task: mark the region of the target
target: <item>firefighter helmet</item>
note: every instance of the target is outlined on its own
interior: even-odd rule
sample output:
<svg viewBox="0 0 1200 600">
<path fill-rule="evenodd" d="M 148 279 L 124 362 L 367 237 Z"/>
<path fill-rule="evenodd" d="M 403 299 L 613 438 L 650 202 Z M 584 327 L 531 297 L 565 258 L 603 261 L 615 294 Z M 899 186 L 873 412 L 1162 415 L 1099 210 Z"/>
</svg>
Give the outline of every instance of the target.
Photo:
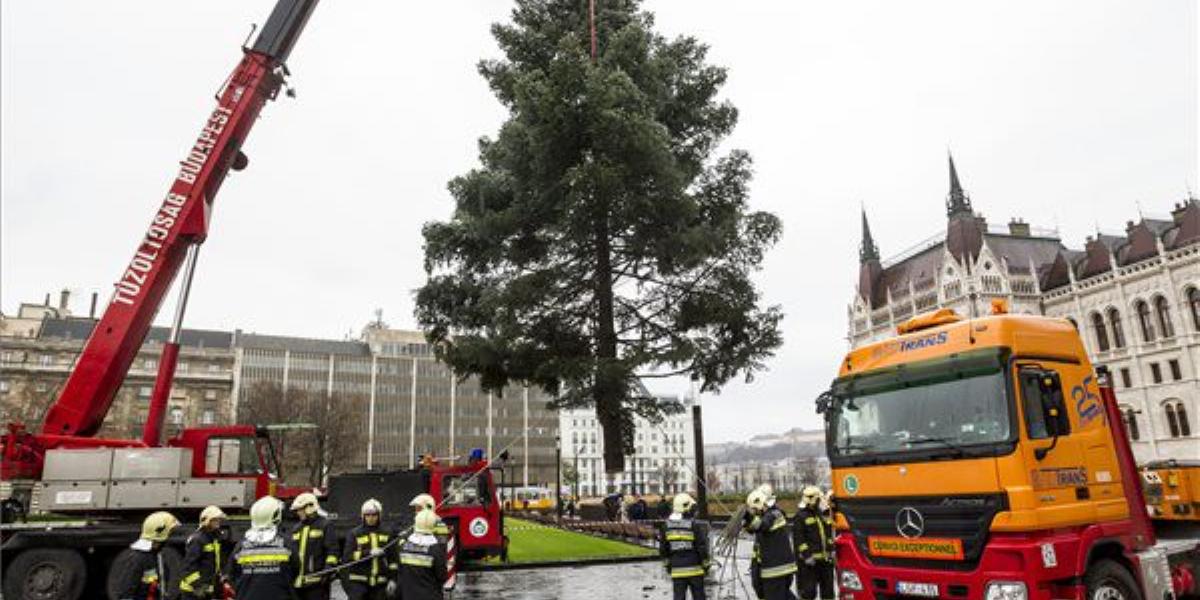
<svg viewBox="0 0 1200 600">
<path fill-rule="evenodd" d="M 276 527 L 282 521 L 283 507 L 283 503 L 274 497 L 268 496 L 264 496 L 255 502 L 250 509 L 250 518 L 252 528 L 259 529 L 264 529 Z"/>
<path fill-rule="evenodd" d="M 290 510 L 298 512 L 303 516 L 307 516 L 319 510 L 319 504 L 316 496 L 310 492 L 306 492 L 297 496 L 291 505 Z"/>
<path fill-rule="evenodd" d="M 179 525 L 179 522 L 170 512 L 160 511 L 151 514 L 144 520 L 141 534 L 141 538 L 153 542 L 165 542 L 168 538 L 172 529 Z"/>
<path fill-rule="evenodd" d="M 418 508 L 418 510 L 423 509 L 436 510 L 436 503 L 433 497 L 426 493 L 421 493 L 416 496 L 410 501 L 409 506 Z"/>
<path fill-rule="evenodd" d="M 218 506 L 207 506 L 200 514 L 199 520 L 201 526 L 207 526 L 214 520 L 223 520 L 227 518 L 227 516 Z"/>
<path fill-rule="evenodd" d="M 695 504 L 695 500 L 687 493 L 680 493 L 675 496 L 673 500 L 673 508 L 674 512 L 682 514 L 687 512 L 693 508 Z"/>
<path fill-rule="evenodd" d="M 438 521 L 437 515 L 431 510 L 423 509 L 414 517 L 414 531 L 418 533 L 431 534 L 435 531 Z"/>
<path fill-rule="evenodd" d="M 802 504 L 815 507 L 819 505 L 823 497 L 821 490 L 816 486 L 809 485 L 804 488 L 802 494 Z"/>
<path fill-rule="evenodd" d="M 365 501 L 362 505 L 360 511 L 361 515 L 365 516 L 373 514 L 374 515 L 381 516 L 382 512 L 382 505 L 377 499 L 372 498 Z"/>
</svg>

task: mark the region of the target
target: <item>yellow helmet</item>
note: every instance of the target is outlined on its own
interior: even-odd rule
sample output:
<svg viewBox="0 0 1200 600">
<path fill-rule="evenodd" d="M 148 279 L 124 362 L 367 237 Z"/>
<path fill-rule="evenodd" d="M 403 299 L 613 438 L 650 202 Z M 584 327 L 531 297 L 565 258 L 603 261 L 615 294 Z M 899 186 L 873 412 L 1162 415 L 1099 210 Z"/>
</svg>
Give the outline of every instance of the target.
<svg viewBox="0 0 1200 600">
<path fill-rule="evenodd" d="M 222 510 L 222 509 L 216 506 L 207 506 L 200 514 L 200 525 L 205 526 L 215 519 L 226 519 L 227 515 Z"/>
<path fill-rule="evenodd" d="M 695 500 L 687 493 L 680 493 L 675 496 L 673 500 L 673 511 L 682 514 L 687 512 L 692 509 L 695 504 Z"/>
<path fill-rule="evenodd" d="M 427 509 L 423 509 L 414 517 L 414 531 L 418 533 L 433 534 L 438 522 L 438 516 L 431 510 Z"/>
<path fill-rule="evenodd" d="M 172 530 L 179 525 L 179 522 L 170 512 L 160 511 L 147 516 L 143 523 L 141 535 L 141 538 L 153 542 L 165 542 L 168 538 Z"/>
<path fill-rule="evenodd" d="M 312 492 L 307 492 L 301 494 L 296 497 L 290 507 L 290 511 L 298 512 L 305 517 L 319 509 L 319 505 L 317 497 Z"/>
<path fill-rule="evenodd" d="M 408 506 L 417 507 L 420 509 L 436 510 L 436 503 L 433 497 L 427 493 L 417 494 L 410 502 Z"/>
<path fill-rule="evenodd" d="M 274 527 L 282 521 L 283 503 L 275 498 L 270 496 L 264 496 L 255 502 L 250 509 L 251 528 L 262 529 Z"/>
<path fill-rule="evenodd" d="M 366 516 L 364 515 L 372 514 L 382 516 L 382 505 L 377 499 L 372 498 L 365 501 L 362 505 L 360 511 L 361 515 Z"/>
</svg>

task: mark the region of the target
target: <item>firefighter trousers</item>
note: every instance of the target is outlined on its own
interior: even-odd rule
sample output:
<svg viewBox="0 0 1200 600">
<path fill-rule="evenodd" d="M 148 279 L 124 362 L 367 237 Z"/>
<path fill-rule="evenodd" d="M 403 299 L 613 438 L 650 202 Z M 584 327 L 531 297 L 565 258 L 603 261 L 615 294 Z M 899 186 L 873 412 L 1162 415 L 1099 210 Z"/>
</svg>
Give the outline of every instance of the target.
<svg viewBox="0 0 1200 600">
<path fill-rule="evenodd" d="M 297 600 L 330 600 L 331 594 L 330 585 L 317 585 L 294 589 Z"/>
<path fill-rule="evenodd" d="M 771 578 L 764 578 L 762 581 L 764 600 L 796 600 L 796 598 L 792 593 L 791 589 L 793 577 L 790 575 Z"/>
<path fill-rule="evenodd" d="M 351 582 L 345 586 L 345 591 L 349 600 L 387 600 L 386 585 L 369 586 L 363 583 Z"/>
<path fill-rule="evenodd" d="M 819 589 L 819 599 L 824 600 L 831 600 L 835 598 L 835 594 L 833 586 L 834 574 L 834 566 L 832 562 L 824 560 L 817 560 L 814 565 L 810 566 L 800 563 L 797 578 L 797 588 L 801 600 L 813 600 L 818 598 L 818 587 Z"/>
<path fill-rule="evenodd" d="M 688 590 L 691 590 L 691 596 L 693 600 L 706 600 L 703 575 L 694 577 L 678 578 L 672 580 L 673 586 L 673 600 L 687 600 Z"/>
</svg>

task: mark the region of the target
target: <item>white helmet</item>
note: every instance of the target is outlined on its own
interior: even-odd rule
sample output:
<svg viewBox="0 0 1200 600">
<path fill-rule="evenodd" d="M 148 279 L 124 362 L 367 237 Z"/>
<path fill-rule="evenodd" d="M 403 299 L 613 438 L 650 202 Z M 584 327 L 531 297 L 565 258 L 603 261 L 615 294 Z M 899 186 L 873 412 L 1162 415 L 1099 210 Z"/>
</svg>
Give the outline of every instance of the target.
<svg viewBox="0 0 1200 600">
<path fill-rule="evenodd" d="M 250 510 L 251 527 L 257 529 L 263 529 L 274 528 L 281 522 L 283 511 L 283 503 L 275 498 L 270 496 L 264 496 L 255 502 Z"/>
<path fill-rule="evenodd" d="M 303 516 L 307 516 L 319 510 L 319 505 L 316 495 L 310 492 L 300 494 L 296 497 L 291 505 L 290 510 L 295 512 L 299 512 Z"/>
<path fill-rule="evenodd" d="M 362 505 L 359 513 L 364 516 L 369 514 L 373 514 L 378 516 L 382 516 L 382 504 L 377 500 L 372 498 L 365 501 Z"/>
<path fill-rule="evenodd" d="M 768 484 L 763 484 L 758 487 L 748 496 L 747 505 L 756 512 L 760 513 L 764 512 L 769 507 L 774 506 L 776 500 L 774 495 L 772 486 Z"/>
<path fill-rule="evenodd" d="M 819 487 L 810 485 L 804 488 L 802 494 L 802 505 L 817 507 L 821 502 L 823 495 Z"/>
<path fill-rule="evenodd" d="M 695 500 L 687 493 L 680 493 L 675 496 L 673 500 L 673 508 L 674 512 L 682 514 L 687 512 L 692 509 L 695 504 Z"/>
<path fill-rule="evenodd" d="M 430 534 L 434 533 L 436 527 L 439 519 L 432 510 L 424 509 L 417 513 L 414 519 L 414 523 L 413 530 L 418 533 Z"/>
<path fill-rule="evenodd" d="M 199 517 L 200 525 L 205 526 L 214 520 L 219 519 L 223 520 L 227 518 L 227 516 L 218 506 L 208 506 L 201 512 Z"/>
<path fill-rule="evenodd" d="M 433 497 L 426 493 L 421 493 L 414 497 L 409 504 L 410 507 L 418 507 L 421 509 L 436 510 L 436 503 Z"/>
</svg>

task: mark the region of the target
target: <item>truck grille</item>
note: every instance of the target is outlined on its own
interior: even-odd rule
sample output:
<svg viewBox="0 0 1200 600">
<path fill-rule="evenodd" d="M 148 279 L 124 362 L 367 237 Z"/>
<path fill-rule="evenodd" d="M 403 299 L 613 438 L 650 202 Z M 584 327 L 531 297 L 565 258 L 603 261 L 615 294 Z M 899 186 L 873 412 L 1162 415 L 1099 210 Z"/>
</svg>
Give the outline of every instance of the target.
<svg viewBox="0 0 1200 600">
<path fill-rule="evenodd" d="M 847 519 L 859 550 L 873 565 L 945 570 L 971 570 L 977 565 L 987 540 L 990 525 L 996 513 L 1008 509 L 1007 496 L 1003 494 L 988 495 L 874 498 L 868 499 L 838 498 L 837 508 Z M 924 538 L 949 538 L 962 540 L 964 560 L 957 561 L 870 556 L 867 544 L 868 536 L 899 536 L 896 521 L 898 512 L 906 507 L 916 508 L 924 519 Z"/>
</svg>

